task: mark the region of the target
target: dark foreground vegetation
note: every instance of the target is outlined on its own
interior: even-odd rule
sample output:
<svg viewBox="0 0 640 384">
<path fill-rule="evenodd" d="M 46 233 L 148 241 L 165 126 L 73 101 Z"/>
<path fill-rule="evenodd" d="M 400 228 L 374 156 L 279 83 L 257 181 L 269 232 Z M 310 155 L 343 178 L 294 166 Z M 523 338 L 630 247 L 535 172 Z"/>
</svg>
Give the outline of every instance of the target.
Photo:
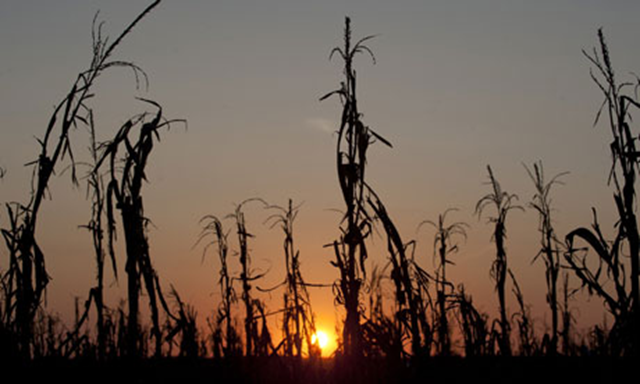
<svg viewBox="0 0 640 384">
<path fill-rule="evenodd" d="M 312 384 L 331 383 L 402 383 L 406 382 L 447 383 L 479 382 L 508 383 L 546 382 L 551 376 L 555 382 L 617 382 L 634 376 L 635 366 L 631 359 L 607 357 L 587 358 L 545 357 L 475 357 L 471 358 L 455 357 L 432 357 L 411 367 L 383 359 L 368 359 L 358 366 L 357 375 L 333 359 L 313 360 L 300 360 L 279 356 L 260 358 L 212 359 L 185 360 L 181 359 L 151 359 L 134 362 L 121 360 L 106 362 L 91 360 L 50 359 L 38 360 L 15 367 L 24 383 L 46 382 L 85 383 L 165 383 L 308 383 Z"/>
<path fill-rule="evenodd" d="M 145 169 L 163 131 L 184 121 L 167 119 L 159 102 L 142 99 L 137 101 L 144 110 L 114 131 L 112 140 L 97 143 L 90 98 L 101 73 L 120 67 L 131 69 L 142 83 L 148 81 L 142 68 L 113 56 L 128 34 L 161 2 L 154 1 L 114 41 L 102 36 L 102 23 L 94 19 L 91 67 L 81 72 L 55 110 L 43 136 L 38 139 L 41 149 L 33 163 L 33 192 L 26 203 L 6 203 L 2 233 L 8 261 L 0 279 L 0 360 L 27 381 L 62 379 L 68 382 L 190 382 L 399 382 L 423 379 L 452 382 L 482 379 L 494 381 L 548 380 L 550 371 L 559 380 L 612 381 L 629 373 L 640 352 L 639 234 L 636 216 L 636 181 L 639 155 L 629 113 L 640 106 L 633 96 L 633 84 L 617 81 L 602 30 L 598 32 L 599 46 L 585 55 L 593 66 L 592 77 L 605 98 L 596 118 L 605 120 L 611 130 L 613 204 L 619 217 L 614 239 L 604 238 L 594 209 L 592 228 L 580 227 L 561 237 L 553 228 L 552 188 L 563 182 L 563 173 L 548 178 L 541 162 L 525 167 L 532 181 L 532 201 L 523 202 L 504 189 L 492 167 L 488 165 L 488 193 L 478 199 L 475 212 L 492 226 L 495 257 L 490 273 L 497 293 L 498 316 L 495 320 L 478 310 L 462 282 L 449 281 L 447 271 L 466 237 L 468 224 L 450 220 L 456 209 L 447 209 L 435 221 L 425 220 L 420 227 L 432 231 L 435 266 L 432 271 L 421 266 L 414 256 L 416 242 L 400 232 L 384 203 L 383 195 L 366 176 L 368 148 L 377 142 L 391 148 L 393 144 L 364 123 L 358 100 L 354 59 L 362 53 L 376 59 L 367 44 L 373 37 L 354 39 L 350 19 L 346 18 L 343 43 L 331 52 L 331 58 L 342 60 L 344 79 L 338 87 L 320 99 L 338 99 L 342 108 L 334 158 L 344 207 L 336 238 L 326 244 L 338 276 L 332 287 L 336 303 L 345 311 L 338 348 L 332 358 L 322 358 L 308 288 L 320 286 L 304 280 L 300 254 L 295 242 L 295 220 L 301 208 L 290 201 L 282 207 L 257 199 L 245 200 L 230 215 L 205 215 L 201 221 L 202 231 L 197 242 L 205 254 L 215 254 L 220 265 L 216 273 L 221 299 L 215 315 L 198 325 L 196 310 L 181 299 L 177 289 L 164 287 L 149 250 L 148 221 L 144 208 Z M 46 311 L 43 298 L 49 281 L 45 253 L 38 245 L 38 218 L 55 169 L 71 168 L 72 183 L 86 183 L 93 206 L 86 228 L 93 241 L 97 281 L 77 308 L 76 322 L 68 326 Z M 544 263 L 551 327 L 541 335 L 536 332 L 527 303 L 509 263 L 507 248 L 507 217 L 527 211 L 538 215 L 540 247 L 536 261 Z M 251 268 L 251 225 L 245 218 L 248 209 L 264 209 L 271 213 L 267 223 L 283 238 L 284 280 L 269 292 L 282 292 L 282 307 L 268 309 L 258 283 L 263 276 Z M 571 298 L 582 289 L 600 298 L 613 320 L 612 326 L 597 326 L 580 336 L 573 328 Z M 110 268 L 117 279 L 126 279 L 127 301 L 115 309 L 104 301 L 105 270 Z M 369 267 L 370 238 L 376 231 L 386 239 L 386 266 Z M 90 160 L 77 161 L 71 139 L 79 126 L 90 132 Z M 124 235 L 124 255 L 115 254 L 118 227 Z M 280 330 L 270 329 L 267 319 L 278 315 Z M 394 294 L 391 301 L 382 294 L 382 284 L 388 284 Z M 516 310 L 510 312 L 508 303 L 515 303 Z"/>
</svg>

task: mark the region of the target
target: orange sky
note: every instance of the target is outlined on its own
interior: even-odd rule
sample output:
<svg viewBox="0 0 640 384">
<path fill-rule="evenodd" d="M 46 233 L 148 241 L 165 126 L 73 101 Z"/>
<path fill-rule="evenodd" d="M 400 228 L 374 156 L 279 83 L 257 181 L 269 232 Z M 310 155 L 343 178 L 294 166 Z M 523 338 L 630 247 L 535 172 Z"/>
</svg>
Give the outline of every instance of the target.
<svg viewBox="0 0 640 384">
<path fill-rule="evenodd" d="M 335 172 L 335 129 L 341 112 L 338 100 L 318 101 L 319 97 L 339 86 L 340 65 L 327 59 L 332 46 L 340 43 L 344 15 L 352 16 L 356 35 L 380 34 L 370 44 L 378 60 L 375 66 L 363 56 L 356 61 L 363 120 L 393 143 L 393 149 L 375 145 L 370 152 L 368 180 L 382 197 L 406 240 L 418 239 L 417 259 L 428 270 L 432 269 L 431 231 L 416 232 L 417 224 L 453 206 L 461 210 L 450 217 L 473 226 L 448 276 L 456 283 L 463 282 L 482 310 L 494 314 L 498 304 L 488 273 L 494 255 L 490 226 L 472 214 L 476 201 L 487 192 L 485 165 L 491 164 L 500 183 L 526 205 L 534 191 L 522 165 L 543 159 L 548 176 L 565 170 L 571 173 L 553 195 L 558 233 L 591 223 L 591 206 L 597 206 L 605 233 L 612 234 L 613 198 L 605 180 L 610 166 L 606 126 L 591 127 L 601 96 L 589 77 L 589 64 L 580 52 L 597 44 L 596 29 L 603 25 L 620 78 L 640 69 L 640 53 L 636 49 L 638 3 L 575 1 L 560 2 L 467 1 L 397 2 L 324 1 L 307 4 L 291 1 L 165 2 L 128 36 L 116 57 L 134 61 L 149 73 L 150 89 L 136 91 L 131 73 L 115 70 L 100 79 L 93 99 L 100 139 L 109 139 L 123 122 L 146 107 L 133 97 L 142 96 L 161 102 L 168 117 L 188 119 L 188 129 L 177 127 L 166 133 L 152 154 L 144 193 L 146 213 L 154 224 L 149 235 L 152 259 L 164 285 L 174 284 L 185 300 L 197 306 L 201 318 L 211 314 L 218 302 L 217 259 L 212 253 L 202 261 L 202 246 L 194 247 L 199 232 L 198 221 L 204 214 L 226 215 L 242 200 L 256 196 L 283 206 L 290 197 L 303 204 L 295 229 L 305 278 L 310 282 L 332 284 L 338 271 L 328 264 L 334 254 L 323 246 L 337 237 L 342 203 Z M 106 1 L 7 1 L 0 12 L 0 166 L 8 170 L 0 185 L 0 202 L 28 200 L 30 170 L 22 166 L 36 157 L 37 143 L 33 137 L 42 135 L 53 105 L 66 93 L 76 75 L 90 62 L 90 24 L 96 9 L 107 22 L 104 31 L 114 36 L 147 2 Z M 75 297 L 84 297 L 93 283 L 94 269 L 88 233 L 78 228 L 90 218 L 84 187 L 72 188 L 62 166 L 41 213 L 40 244 L 46 254 L 51 281 L 46 306 L 70 320 Z M 508 257 L 539 327 L 549 324 L 542 264 L 530 265 L 538 247 L 536 212 L 514 212 L 508 220 Z M 262 224 L 269 214 L 257 206 L 247 209 L 248 229 L 257 236 L 251 244 L 255 268 L 270 272 L 261 284 L 268 287 L 283 279 L 282 234 Z M 329 288 L 311 290 L 319 326 L 331 333 L 341 316 Z M 578 322 L 584 326 L 602 320 L 604 312 L 598 299 L 579 298 Z M 374 235 L 369 267 L 385 264 L 384 239 Z M 125 286 L 108 275 L 110 306 L 116 306 Z M 79 159 L 86 159 L 87 135 L 79 130 L 73 137 Z M 274 310 L 280 305 L 279 292 L 262 296 Z M 5 249 L 0 249 L 0 268 L 6 268 Z M 1 212 L 0 225 L 6 225 L 6 213 Z M 125 258 L 120 247 L 119 268 Z"/>
</svg>

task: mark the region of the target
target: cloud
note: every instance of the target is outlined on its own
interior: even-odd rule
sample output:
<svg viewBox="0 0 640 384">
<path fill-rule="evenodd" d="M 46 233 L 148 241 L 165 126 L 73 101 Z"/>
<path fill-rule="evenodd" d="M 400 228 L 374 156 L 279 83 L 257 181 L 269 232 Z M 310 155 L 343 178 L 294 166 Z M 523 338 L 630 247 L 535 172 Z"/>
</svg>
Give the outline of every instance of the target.
<svg viewBox="0 0 640 384">
<path fill-rule="evenodd" d="M 321 118 L 309 118 L 305 120 L 305 125 L 312 129 L 321 131 L 329 134 L 333 134 L 336 130 L 333 122 L 327 119 Z"/>
</svg>

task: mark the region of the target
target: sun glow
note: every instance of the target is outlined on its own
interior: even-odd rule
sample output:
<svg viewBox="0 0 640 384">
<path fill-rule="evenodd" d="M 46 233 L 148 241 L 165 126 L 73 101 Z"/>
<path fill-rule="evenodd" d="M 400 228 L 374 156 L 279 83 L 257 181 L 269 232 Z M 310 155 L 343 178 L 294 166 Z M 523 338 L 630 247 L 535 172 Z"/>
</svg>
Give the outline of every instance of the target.
<svg viewBox="0 0 640 384">
<path fill-rule="evenodd" d="M 317 345 L 321 350 L 323 350 L 327 347 L 329 342 L 329 338 L 327 334 L 323 331 L 319 330 L 318 329 L 314 335 L 312 335 L 311 342 L 313 345 Z"/>
</svg>

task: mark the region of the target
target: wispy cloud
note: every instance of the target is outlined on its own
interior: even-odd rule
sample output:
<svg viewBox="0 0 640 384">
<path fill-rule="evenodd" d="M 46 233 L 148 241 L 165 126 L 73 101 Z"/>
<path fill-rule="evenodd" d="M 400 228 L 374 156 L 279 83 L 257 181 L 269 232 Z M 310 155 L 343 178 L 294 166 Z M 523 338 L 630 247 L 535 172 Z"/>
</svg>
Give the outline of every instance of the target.
<svg viewBox="0 0 640 384">
<path fill-rule="evenodd" d="M 309 118 L 305 120 L 305 125 L 312 129 L 321 131 L 329 134 L 333 134 L 336 130 L 332 121 L 322 118 Z"/>
</svg>

